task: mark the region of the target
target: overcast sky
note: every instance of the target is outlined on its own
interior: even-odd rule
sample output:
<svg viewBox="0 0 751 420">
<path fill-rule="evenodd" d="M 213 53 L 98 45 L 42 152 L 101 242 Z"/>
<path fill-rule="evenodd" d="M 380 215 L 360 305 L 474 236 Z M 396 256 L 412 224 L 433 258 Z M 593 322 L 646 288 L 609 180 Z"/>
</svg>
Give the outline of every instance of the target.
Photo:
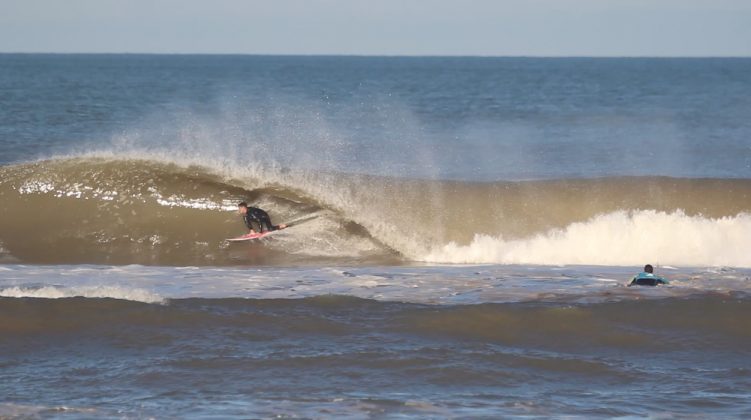
<svg viewBox="0 0 751 420">
<path fill-rule="evenodd" d="M 110 52 L 289 54 L 422 55 L 572 56 L 751 56 L 751 0 L 323 0 L 0 0 L 0 52 Z"/>
</svg>

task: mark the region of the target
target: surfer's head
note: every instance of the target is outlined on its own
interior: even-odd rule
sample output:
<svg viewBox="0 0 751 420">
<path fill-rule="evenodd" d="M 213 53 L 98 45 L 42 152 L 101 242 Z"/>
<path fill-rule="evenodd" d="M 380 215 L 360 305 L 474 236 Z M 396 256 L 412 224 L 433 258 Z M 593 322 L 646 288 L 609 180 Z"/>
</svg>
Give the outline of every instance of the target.
<svg viewBox="0 0 751 420">
<path fill-rule="evenodd" d="M 238 213 L 243 214 L 247 213 L 248 207 L 247 203 L 245 202 L 240 202 L 238 205 Z"/>
<path fill-rule="evenodd" d="M 644 266 L 644 272 L 649 273 L 653 273 L 653 266 L 649 264 L 648 264 Z"/>
</svg>

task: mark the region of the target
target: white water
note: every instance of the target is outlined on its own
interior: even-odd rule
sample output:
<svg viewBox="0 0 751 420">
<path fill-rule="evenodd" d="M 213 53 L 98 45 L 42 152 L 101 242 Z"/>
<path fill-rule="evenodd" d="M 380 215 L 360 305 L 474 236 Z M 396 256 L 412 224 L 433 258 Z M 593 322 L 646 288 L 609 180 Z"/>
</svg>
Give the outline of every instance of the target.
<svg viewBox="0 0 751 420">
<path fill-rule="evenodd" d="M 686 215 L 682 210 L 669 213 L 650 210 L 630 212 L 621 211 L 598 216 L 588 221 L 571 224 L 564 229 L 554 230 L 525 239 L 513 240 L 477 234 L 469 245 L 464 246 L 453 243 L 440 246 L 420 259 L 428 262 L 453 263 L 540 264 L 582 264 L 628 266 L 639 266 L 647 263 L 689 266 L 718 266 L 751 267 L 751 215 L 744 213 L 733 217 L 711 218 Z"/>
<path fill-rule="evenodd" d="M 0 265 L 0 297 L 65 298 L 69 297 L 110 298 L 152 303 L 165 303 L 170 299 L 199 298 L 293 299 L 331 295 L 345 295 L 374 300 L 431 304 L 469 304 L 535 301 L 600 302 L 649 298 L 679 297 L 699 293 L 751 292 L 751 269 L 699 269 L 656 267 L 658 273 L 671 279 L 670 285 L 651 288 L 625 286 L 640 267 L 478 265 L 466 266 L 341 267 L 337 268 L 213 267 L 96 266 L 90 265 L 50 266 Z"/>
</svg>

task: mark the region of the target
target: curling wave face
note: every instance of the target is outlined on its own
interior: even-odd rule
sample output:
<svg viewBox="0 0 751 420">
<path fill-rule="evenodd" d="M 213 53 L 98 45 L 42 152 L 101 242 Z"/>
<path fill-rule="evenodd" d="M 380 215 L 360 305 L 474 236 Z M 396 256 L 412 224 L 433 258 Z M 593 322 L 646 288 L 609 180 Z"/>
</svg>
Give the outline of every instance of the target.
<svg viewBox="0 0 751 420">
<path fill-rule="evenodd" d="M 751 245 L 751 179 L 683 179 L 660 177 L 634 177 L 486 183 L 421 180 L 271 168 L 241 172 L 172 162 L 165 158 L 82 156 L 0 167 L 0 261 L 31 263 L 81 263 L 182 265 L 295 264 L 325 261 L 392 264 L 405 262 L 639 265 L 646 261 L 661 264 L 751 266 L 751 257 L 746 251 Z M 267 210 L 275 223 L 315 217 L 263 243 L 227 244 L 223 239 L 243 233 L 244 227 L 234 211 L 242 199 Z"/>
</svg>

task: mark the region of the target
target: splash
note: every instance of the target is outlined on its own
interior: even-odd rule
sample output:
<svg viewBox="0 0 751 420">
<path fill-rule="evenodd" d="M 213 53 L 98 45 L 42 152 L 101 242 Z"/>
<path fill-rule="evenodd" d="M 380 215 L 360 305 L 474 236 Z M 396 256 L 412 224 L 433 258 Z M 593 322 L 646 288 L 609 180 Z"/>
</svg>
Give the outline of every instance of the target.
<svg viewBox="0 0 751 420">
<path fill-rule="evenodd" d="M 687 266 L 724 266 L 751 267 L 751 255 L 747 252 L 751 245 L 751 215 L 744 213 L 732 217 L 712 218 L 686 215 L 684 211 L 664 212 L 645 210 L 631 212 L 621 211 L 600 215 L 584 222 L 573 223 L 562 229 L 556 229 L 529 238 L 514 240 L 505 240 L 502 236 L 476 235 L 469 245 L 459 245 L 454 242 L 439 247 L 421 259 L 428 262 L 457 263 L 546 264 L 562 265 L 566 264 L 623 265 L 642 265 L 646 263 L 669 264 Z"/>
</svg>

